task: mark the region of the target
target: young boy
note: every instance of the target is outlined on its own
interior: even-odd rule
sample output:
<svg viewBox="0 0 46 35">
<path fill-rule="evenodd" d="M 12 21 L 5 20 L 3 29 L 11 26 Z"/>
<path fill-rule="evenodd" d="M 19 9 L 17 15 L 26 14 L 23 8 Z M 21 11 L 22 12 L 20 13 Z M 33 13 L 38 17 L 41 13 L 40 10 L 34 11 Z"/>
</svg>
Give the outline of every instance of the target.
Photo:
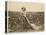
<svg viewBox="0 0 46 35">
<path fill-rule="evenodd" d="M 31 27 L 28 21 L 28 18 L 26 16 L 26 8 L 24 7 L 20 8 L 22 9 L 22 12 L 23 16 L 22 14 L 23 24 L 23 28 L 26 29 L 30 29 Z"/>
</svg>

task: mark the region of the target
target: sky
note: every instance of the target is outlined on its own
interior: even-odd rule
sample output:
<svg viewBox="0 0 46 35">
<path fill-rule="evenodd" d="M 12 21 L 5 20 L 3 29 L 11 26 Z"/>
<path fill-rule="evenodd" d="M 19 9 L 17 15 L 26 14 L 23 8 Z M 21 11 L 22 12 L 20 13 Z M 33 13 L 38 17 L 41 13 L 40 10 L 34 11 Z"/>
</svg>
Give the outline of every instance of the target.
<svg viewBox="0 0 46 35">
<path fill-rule="evenodd" d="M 44 10 L 44 4 L 42 3 L 38 3 L 26 2 L 7 2 L 7 10 L 10 11 L 20 11 L 21 12 L 22 11 L 21 8 L 24 7 L 26 8 L 26 12 L 43 12 Z"/>
</svg>

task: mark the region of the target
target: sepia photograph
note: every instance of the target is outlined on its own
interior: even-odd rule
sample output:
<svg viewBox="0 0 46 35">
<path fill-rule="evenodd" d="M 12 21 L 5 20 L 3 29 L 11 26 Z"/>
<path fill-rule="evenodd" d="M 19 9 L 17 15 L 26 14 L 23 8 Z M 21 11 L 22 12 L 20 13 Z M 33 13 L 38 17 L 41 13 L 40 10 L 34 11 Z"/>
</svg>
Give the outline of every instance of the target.
<svg viewBox="0 0 46 35">
<path fill-rule="evenodd" d="M 5 3 L 5 32 L 40 32 L 44 31 L 44 4 L 43 3 L 39 3 L 27 2 L 19 2 L 9 1 Z"/>
</svg>

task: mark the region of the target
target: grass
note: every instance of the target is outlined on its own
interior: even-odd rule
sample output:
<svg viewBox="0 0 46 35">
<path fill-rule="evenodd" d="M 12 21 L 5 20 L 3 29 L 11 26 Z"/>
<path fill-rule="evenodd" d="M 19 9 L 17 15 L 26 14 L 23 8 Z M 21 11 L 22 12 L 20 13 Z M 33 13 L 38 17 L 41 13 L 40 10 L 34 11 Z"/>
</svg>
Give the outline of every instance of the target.
<svg viewBox="0 0 46 35">
<path fill-rule="evenodd" d="M 32 29 L 32 27 L 28 23 L 26 20 L 23 16 L 21 12 L 8 12 L 8 16 L 10 16 L 10 18 L 8 18 L 8 30 L 9 30 L 9 32 L 26 32 L 30 30 L 31 31 L 31 30 L 34 31 L 34 29 Z M 33 23 L 36 24 L 37 26 L 41 25 L 42 26 L 44 25 L 44 13 L 43 12 L 38 12 L 38 13 L 37 12 L 35 13 L 34 12 L 27 12 L 26 16 L 29 19 L 30 23 Z M 41 30 L 43 30 L 42 28 Z M 43 28 L 43 27 L 42 27 Z M 10 30 L 9 29 L 10 29 Z"/>
</svg>

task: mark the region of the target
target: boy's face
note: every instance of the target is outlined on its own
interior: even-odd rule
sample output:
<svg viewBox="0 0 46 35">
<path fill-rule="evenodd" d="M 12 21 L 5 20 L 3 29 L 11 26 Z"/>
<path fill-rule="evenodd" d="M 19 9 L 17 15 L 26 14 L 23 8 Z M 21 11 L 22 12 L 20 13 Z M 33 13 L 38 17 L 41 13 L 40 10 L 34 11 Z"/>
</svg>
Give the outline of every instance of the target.
<svg viewBox="0 0 46 35">
<path fill-rule="evenodd" d="M 25 9 L 27 8 L 23 7 L 21 8 L 23 12 L 27 10 Z"/>
</svg>

